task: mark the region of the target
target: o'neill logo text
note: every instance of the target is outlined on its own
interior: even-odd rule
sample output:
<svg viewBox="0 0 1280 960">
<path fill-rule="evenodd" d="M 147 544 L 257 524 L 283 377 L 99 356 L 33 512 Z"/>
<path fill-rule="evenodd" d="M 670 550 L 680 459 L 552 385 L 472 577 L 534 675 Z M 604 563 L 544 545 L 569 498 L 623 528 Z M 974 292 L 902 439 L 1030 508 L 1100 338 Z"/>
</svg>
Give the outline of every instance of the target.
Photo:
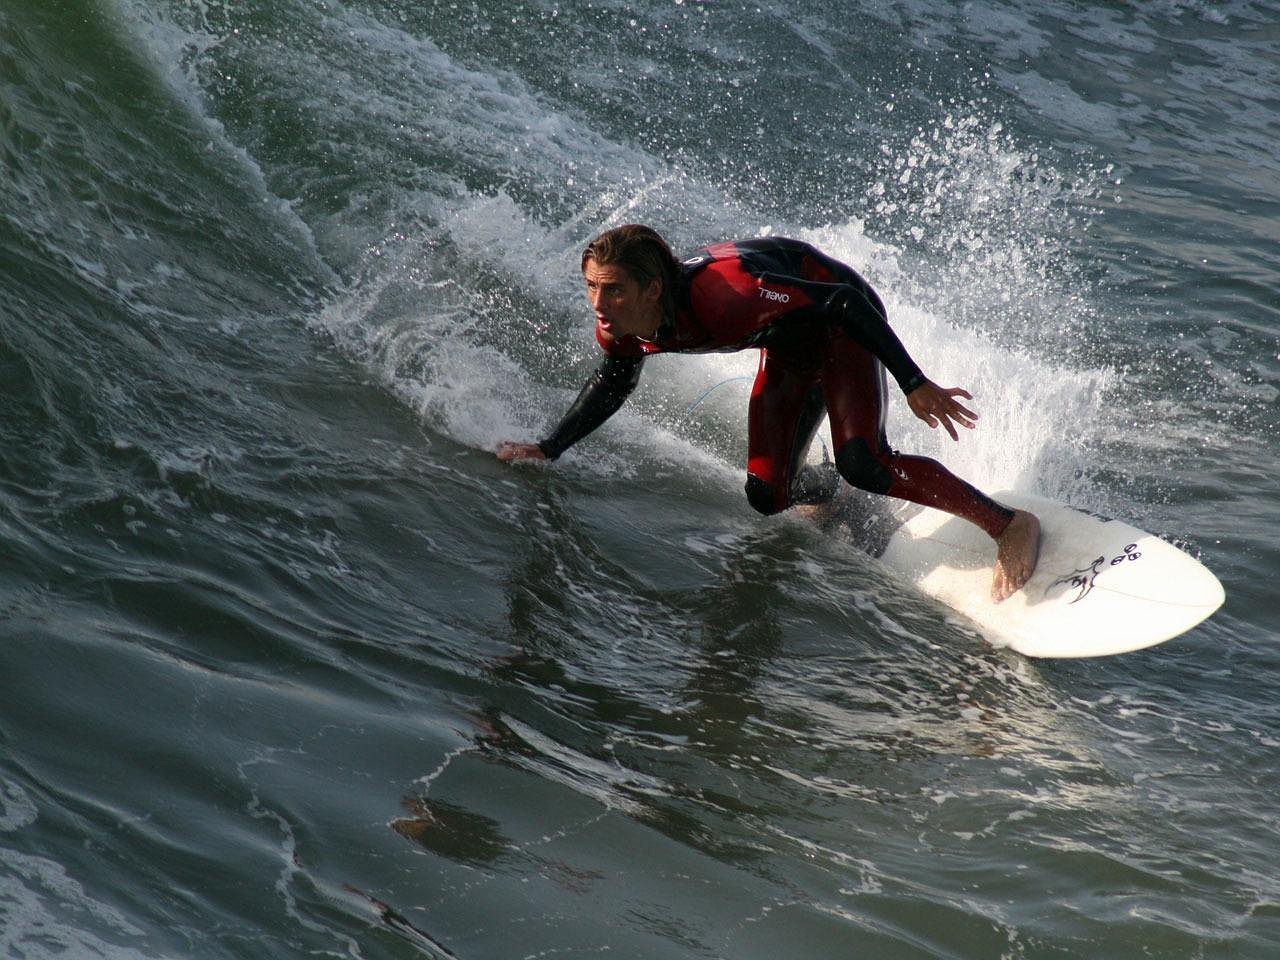
<svg viewBox="0 0 1280 960">
<path fill-rule="evenodd" d="M 759 293 L 760 298 L 769 300 L 784 304 L 790 301 L 790 295 L 785 293 L 771 290 L 761 287 Z"/>
</svg>

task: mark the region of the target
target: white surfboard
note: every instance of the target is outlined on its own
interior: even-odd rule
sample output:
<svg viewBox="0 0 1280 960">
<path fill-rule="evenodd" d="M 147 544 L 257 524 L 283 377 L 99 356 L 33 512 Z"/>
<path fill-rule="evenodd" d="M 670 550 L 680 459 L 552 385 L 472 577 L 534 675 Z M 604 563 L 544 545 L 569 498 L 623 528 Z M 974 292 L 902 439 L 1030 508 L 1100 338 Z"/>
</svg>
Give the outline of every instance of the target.
<svg viewBox="0 0 1280 960">
<path fill-rule="evenodd" d="M 988 536 L 968 522 L 925 507 L 888 533 L 880 559 L 919 589 L 969 618 L 989 641 L 1032 657 L 1075 658 L 1117 654 L 1149 647 L 1184 633 L 1214 613 L 1226 599 L 1221 583 L 1200 562 L 1165 541 L 1125 523 L 1095 515 L 1043 498 L 1003 491 L 994 496 L 999 502 L 1034 512 L 1041 521 L 1041 552 L 1036 572 L 1024 588 L 998 605 L 989 596 L 996 548 Z"/>
</svg>

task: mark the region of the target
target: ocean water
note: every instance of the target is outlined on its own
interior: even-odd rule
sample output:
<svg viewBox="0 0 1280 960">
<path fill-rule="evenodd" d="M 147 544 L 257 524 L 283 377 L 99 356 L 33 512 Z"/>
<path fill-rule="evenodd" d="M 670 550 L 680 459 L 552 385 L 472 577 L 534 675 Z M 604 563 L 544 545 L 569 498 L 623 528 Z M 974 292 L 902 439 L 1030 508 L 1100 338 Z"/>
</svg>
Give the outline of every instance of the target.
<svg viewBox="0 0 1280 960">
<path fill-rule="evenodd" d="M 850 2 L 690 0 L 4 0 L 0 14 L 0 957 L 146 958 L 1268 958 L 1280 955 L 1280 660 L 1276 624 L 1280 526 L 1280 6 L 1274 2 Z M 859 268 L 883 293 L 897 331 L 932 378 L 972 389 L 983 421 L 957 445 L 891 411 L 894 445 L 936 456 L 984 488 L 1034 491 L 1122 517 L 1179 545 L 1219 574 L 1229 599 L 1213 619 L 1161 647 L 1116 658 L 1045 663 L 1000 650 L 848 545 L 791 517 L 757 518 L 742 498 L 747 356 L 655 357 L 628 407 L 554 466 L 499 464 L 497 441 L 537 437 L 558 419 L 597 357 L 576 255 L 598 229 L 626 220 L 654 223 L 683 251 L 722 238 L 778 232 L 810 239 Z"/>
</svg>

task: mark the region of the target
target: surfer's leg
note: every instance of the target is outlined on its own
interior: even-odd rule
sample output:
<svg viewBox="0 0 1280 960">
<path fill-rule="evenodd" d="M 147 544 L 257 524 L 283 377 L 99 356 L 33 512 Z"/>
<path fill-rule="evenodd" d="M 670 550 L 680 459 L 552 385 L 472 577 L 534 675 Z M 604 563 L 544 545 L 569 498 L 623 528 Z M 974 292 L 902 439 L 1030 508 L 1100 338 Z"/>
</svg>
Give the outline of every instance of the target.
<svg viewBox="0 0 1280 960">
<path fill-rule="evenodd" d="M 833 464 L 816 467 L 803 465 L 804 457 L 825 411 L 823 393 L 817 382 L 817 369 L 762 349 L 760 364 L 749 405 L 747 498 L 755 509 L 764 514 L 774 514 L 794 504 L 814 504 L 829 501 L 836 491 L 838 480 Z"/>
<path fill-rule="evenodd" d="M 868 351 L 840 332 L 834 334 L 824 358 L 823 380 L 827 405 L 831 417 L 837 467 L 848 482 L 860 489 L 904 499 L 952 513 L 977 525 L 997 540 L 1013 518 L 1015 512 L 999 504 L 928 457 L 899 454 L 888 445 L 885 429 L 887 391 L 884 368 Z"/>
<path fill-rule="evenodd" d="M 1021 587 L 1034 571 L 1038 554 L 1039 522 L 1031 513 L 1007 509 L 930 458 L 900 454 L 889 447 L 885 430 L 887 388 L 884 369 L 872 355 L 846 335 L 839 332 L 833 335 L 824 356 L 823 380 L 838 468 L 847 481 L 859 488 L 929 506 L 968 520 L 987 532 L 997 543 L 997 560 L 991 595 L 1001 601 Z"/>
</svg>

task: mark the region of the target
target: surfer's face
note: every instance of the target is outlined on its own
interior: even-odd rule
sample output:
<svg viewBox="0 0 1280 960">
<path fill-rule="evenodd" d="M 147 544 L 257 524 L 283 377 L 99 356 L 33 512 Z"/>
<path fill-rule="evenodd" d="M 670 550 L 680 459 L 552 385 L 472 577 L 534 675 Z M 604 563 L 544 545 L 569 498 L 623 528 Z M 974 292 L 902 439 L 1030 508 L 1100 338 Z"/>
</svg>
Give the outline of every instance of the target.
<svg viewBox="0 0 1280 960">
<path fill-rule="evenodd" d="M 655 280 L 644 288 L 621 267 L 616 265 L 598 265 L 594 259 L 588 259 L 584 265 L 583 272 L 589 298 L 600 330 L 611 340 L 636 335 L 650 340 L 655 334 L 661 319 L 661 281 Z"/>
</svg>

